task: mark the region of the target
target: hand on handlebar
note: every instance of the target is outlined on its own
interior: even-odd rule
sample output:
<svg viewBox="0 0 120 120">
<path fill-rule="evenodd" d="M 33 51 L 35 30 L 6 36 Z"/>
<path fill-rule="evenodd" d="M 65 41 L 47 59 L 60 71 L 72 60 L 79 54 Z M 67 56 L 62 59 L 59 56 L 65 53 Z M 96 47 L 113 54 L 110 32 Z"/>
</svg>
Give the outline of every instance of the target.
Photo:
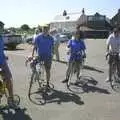
<svg viewBox="0 0 120 120">
<path fill-rule="evenodd" d="M 105 56 L 106 60 L 108 59 L 108 55 L 111 53 L 107 52 L 106 52 Z"/>
</svg>

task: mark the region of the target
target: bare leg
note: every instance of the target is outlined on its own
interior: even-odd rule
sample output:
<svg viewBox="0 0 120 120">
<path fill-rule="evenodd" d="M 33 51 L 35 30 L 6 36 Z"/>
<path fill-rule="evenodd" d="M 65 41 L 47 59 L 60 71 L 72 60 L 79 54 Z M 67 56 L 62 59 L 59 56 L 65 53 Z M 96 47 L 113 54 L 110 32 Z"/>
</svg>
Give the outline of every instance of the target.
<svg viewBox="0 0 120 120">
<path fill-rule="evenodd" d="M 76 73 L 77 77 L 76 75 L 78 81 L 80 73 L 80 63 L 77 62 L 76 64 L 77 74 Z"/>
<path fill-rule="evenodd" d="M 56 51 L 56 60 L 60 61 L 58 60 L 60 60 L 59 55 L 59 48 L 57 46 Z"/>
<path fill-rule="evenodd" d="M 120 78 L 120 61 L 118 61 L 117 66 L 118 75 Z"/>
<path fill-rule="evenodd" d="M 51 62 L 49 63 L 50 62 L 44 64 L 45 66 L 46 74 L 47 86 L 49 86 L 50 77 L 51 77 L 50 73 L 51 67 Z"/>
</svg>

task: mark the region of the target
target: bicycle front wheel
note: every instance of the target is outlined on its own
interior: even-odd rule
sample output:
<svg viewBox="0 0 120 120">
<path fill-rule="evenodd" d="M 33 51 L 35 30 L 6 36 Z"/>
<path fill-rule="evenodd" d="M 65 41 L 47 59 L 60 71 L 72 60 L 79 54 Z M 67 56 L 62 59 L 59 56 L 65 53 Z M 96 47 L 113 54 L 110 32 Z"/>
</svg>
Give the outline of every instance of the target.
<svg viewBox="0 0 120 120">
<path fill-rule="evenodd" d="M 76 63 L 72 63 L 72 65 L 68 68 L 67 75 L 68 82 L 67 83 L 67 87 L 71 92 L 78 93 L 83 93 L 84 92 L 83 87 L 83 85 L 81 84 L 75 84 L 78 82 L 79 78 L 80 68 L 78 69 L 76 69 L 76 64 L 75 66 Z M 77 64 L 77 65 L 78 65 L 79 64 Z M 79 71 L 78 72 L 78 70 L 79 70 Z"/>
<path fill-rule="evenodd" d="M 40 78 L 41 74 L 38 72 L 36 72 L 32 74 L 30 83 L 28 96 L 30 101 L 35 104 L 37 105 L 41 105 L 45 104 L 46 100 L 45 102 L 44 93 L 44 89 L 42 88 L 42 84 L 43 84 Z"/>
</svg>

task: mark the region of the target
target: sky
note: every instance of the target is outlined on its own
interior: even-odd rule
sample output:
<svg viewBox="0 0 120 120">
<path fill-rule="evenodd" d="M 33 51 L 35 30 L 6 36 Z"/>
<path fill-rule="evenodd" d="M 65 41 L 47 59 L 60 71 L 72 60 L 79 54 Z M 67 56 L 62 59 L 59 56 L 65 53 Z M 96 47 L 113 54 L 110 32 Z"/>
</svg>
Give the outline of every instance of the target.
<svg viewBox="0 0 120 120">
<path fill-rule="evenodd" d="M 55 15 L 62 14 L 63 10 L 67 10 L 68 14 L 70 12 L 81 12 L 82 8 L 85 8 L 85 12 L 87 15 L 91 15 L 97 13 L 95 12 L 99 12 L 101 14 L 105 15 L 110 18 L 111 18 L 117 13 L 119 8 L 120 8 L 120 0 L 0 0 L 0 21 L 1 21 L 5 23 L 5 27 L 19 27 L 24 24 L 28 24 L 31 28 L 32 27 L 42 24 L 51 22 L 54 19 Z"/>
</svg>

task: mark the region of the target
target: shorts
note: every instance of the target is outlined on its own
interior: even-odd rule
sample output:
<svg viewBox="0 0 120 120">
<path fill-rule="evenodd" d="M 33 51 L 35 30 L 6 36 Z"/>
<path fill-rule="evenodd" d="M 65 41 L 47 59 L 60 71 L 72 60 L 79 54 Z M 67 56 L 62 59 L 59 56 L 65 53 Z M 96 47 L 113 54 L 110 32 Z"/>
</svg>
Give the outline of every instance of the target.
<svg viewBox="0 0 120 120">
<path fill-rule="evenodd" d="M 113 55 L 109 55 L 108 62 L 108 64 L 112 64 L 114 61 L 119 62 L 120 62 L 119 57 L 118 55 L 114 56 Z"/>
<path fill-rule="evenodd" d="M 81 62 L 79 61 L 69 61 L 69 62 L 68 64 L 69 68 L 73 67 L 73 65 L 77 68 L 79 69 L 81 64 Z"/>
<path fill-rule="evenodd" d="M 48 57 L 47 57 L 43 55 L 40 55 L 42 56 L 38 56 L 40 57 L 39 60 L 39 61 L 43 61 L 44 63 L 45 68 L 47 69 L 51 69 L 52 60 L 52 56 Z"/>
<path fill-rule="evenodd" d="M 11 80 L 12 79 L 12 75 L 7 63 L 8 62 L 4 62 L 4 63 L 0 65 L 0 67 L 2 70 L 4 76 L 4 80 Z"/>
<path fill-rule="evenodd" d="M 49 69 L 50 71 L 52 62 L 51 60 L 49 61 L 44 61 L 44 63 L 45 69 Z"/>
</svg>

